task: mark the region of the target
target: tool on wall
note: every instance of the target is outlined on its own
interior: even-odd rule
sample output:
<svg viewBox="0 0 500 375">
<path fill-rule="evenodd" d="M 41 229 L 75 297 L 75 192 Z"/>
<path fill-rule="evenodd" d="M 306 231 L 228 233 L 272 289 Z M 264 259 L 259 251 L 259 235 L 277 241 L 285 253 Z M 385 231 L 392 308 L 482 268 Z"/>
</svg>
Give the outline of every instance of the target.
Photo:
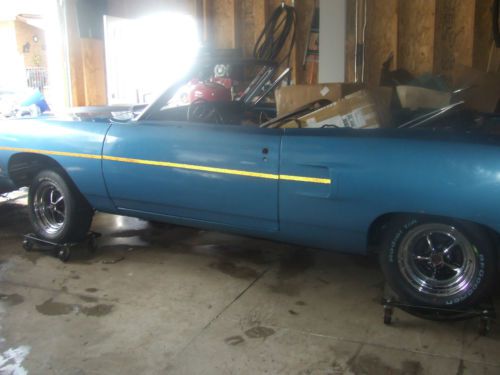
<svg viewBox="0 0 500 375">
<path fill-rule="evenodd" d="M 494 2 L 492 10 L 492 14 L 493 20 L 492 19 L 493 31 L 493 37 L 497 48 L 500 48 L 500 0 L 494 0 Z"/>
<path fill-rule="evenodd" d="M 354 52 L 355 56 L 354 63 L 354 82 L 364 82 L 365 68 L 365 40 L 367 21 L 367 0 L 356 0 L 355 11 L 355 48 Z"/>
<path fill-rule="evenodd" d="M 317 0 L 316 0 L 315 4 L 315 8 L 311 18 L 311 22 L 306 41 L 306 47 L 304 52 L 304 56 L 302 66 L 306 71 L 306 84 L 312 84 L 318 82 L 319 47 L 319 9 Z"/>
<path fill-rule="evenodd" d="M 268 62 L 257 74 L 248 87 L 238 99 L 246 104 L 254 104 L 263 100 L 272 90 L 269 90 L 270 85 L 274 87 L 286 78 L 290 79 L 290 63 L 292 51 L 295 44 L 296 24 L 296 11 L 293 6 L 289 6 L 282 2 L 273 12 L 269 18 L 255 45 L 253 53 L 253 57 L 257 60 Z M 277 80 L 273 80 L 273 78 L 283 64 L 286 74 L 280 74 Z M 289 50 L 283 50 L 286 46 Z M 282 56 L 282 51 L 286 52 Z"/>
</svg>

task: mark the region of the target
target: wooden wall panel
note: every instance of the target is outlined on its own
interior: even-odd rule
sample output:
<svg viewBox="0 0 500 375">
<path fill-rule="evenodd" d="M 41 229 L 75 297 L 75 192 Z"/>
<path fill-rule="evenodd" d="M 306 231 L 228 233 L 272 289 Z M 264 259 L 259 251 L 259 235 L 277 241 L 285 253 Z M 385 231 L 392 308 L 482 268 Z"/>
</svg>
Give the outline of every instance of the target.
<svg viewBox="0 0 500 375">
<path fill-rule="evenodd" d="M 366 43 L 365 52 L 365 81 L 368 86 L 378 86 L 380 79 L 380 72 L 384 61 L 386 61 L 390 54 L 394 54 L 392 70 L 397 67 L 398 61 L 398 0 L 367 0 L 367 21 L 365 43 Z"/>
<path fill-rule="evenodd" d="M 434 73 L 443 75 L 450 79 L 454 66 L 457 64 L 472 66 L 473 60 L 474 30 L 475 0 L 437 0 L 436 19 L 434 65 Z"/>
<path fill-rule="evenodd" d="M 84 83 L 85 105 L 92 106 L 107 104 L 106 85 L 105 57 L 104 54 L 104 42 L 100 40 L 87 38 L 81 38 L 82 63 Z"/>
<path fill-rule="evenodd" d="M 436 0 L 399 0 L 398 35 L 398 67 L 405 69 L 416 75 L 432 72 L 433 68 L 434 55 Z"/>
<path fill-rule="evenodd" d="M 256 42 L 261 33 L 264 28 L 269 14 L 267 6 L 267 0 L 252 0 L 253 4 L 253 11 L 254 27 L 253 31 L 254 37 L 254 43 Z M 246 32 L 251 32 L 251 30 L 247 30 Z M 252 48 L 253 51 L 253 45 Z"/>
<path fill-rule="evenodd" d="M 257 37 L 255 32 L 257 28 L 254 17 L 255 5 L 259 1 L 252 0 L 247 1 L 238 1 L 237 4 L 236 14 L 237 24 L 237 36 L 239 39 L 239 45 L 241 46 L 243 55 L 246 56 L 251 56 L 253 51 L 253 47 L 255 43 Z"/>
<path fill-rule="evenodd" d="M 490 58 L 490 54 L 493 41 L 492 26 L 492 16 L 491 11 L 494 0 L 477 0 L 476 3 L 475 16 L 474 39 L 473 62 L 475 67 L 486 72 L 488 66 L 488 62 Z"/>
<path fill-rule="evenodd" d="M 440 73 L 448 76 L 456 63 L 471 65 L 485 71 L 488 62 L 492 40 L 491 33 L 491 6 L 494 0 L 367 0 L 367 20 L 365 42 L 365 81 L 369 87 L 379 84 L 381 66 L 392 51 L 395 61 L 391 68 L 403 68 L 415 75 L 431 72 Z M 131 18 L 166 10 L 174 10 L 193 14 L 200 22 L 202 39 L 214 48 L 241 48 L 245 57 L 251 57 L 255 43 L 271 13 L 281 4 L 280 0 L 108 0 L 109 15 Z M 71 77 L 73 82 L 72 91 L 75 104 L 86 104 L 87 99 L 97 103 L 100 99 L 92 87 L 98 87 L 91 83 L 86 86 L 83 82 L 101 71 L 96 66 L 99 53 L 81 49 L 88 47 L 88 42 L 81 43 L 78 33 L 74 4 L 76 0 L 68 0 L 68 8 Z M 297 15 L 297 37 L 291 60 L 293 71 L 292 80 L 298 84 L 306 81 L 302 64 L 311 18 L 315 4 L 315 0 L 286 0 L 287 5 L 295 4 Z M 348 0 L 347 10 L 346 67 L 346 81 L 354 81 L 355 29 L 354 25 L 356 0 Z M 362 31 L 359 19 L 358 24 L 358 34 Z"/>
<path fill-rule="evenodd" d="M 346 2 L 346 32 L 345 55 L 345 82 L 355 82 L 355 71 L 354 66 L 355 62 L 356 34 L 355 26 L 356 24 L 356 2 L 352 0 Z"/>
<path fill-rule="evenodd" d="M 82 106 L 86 105 L 85 100 L 84 77 L 83 72 L 81 48 L 76 9 L 76 0 L 67 0 L 66 5 L 67 30 L 69 63 L 71 86 L 71 106 Z"/>
<path fill-rule="evenodd" d="M 307 44 L 307 36 L 308 36 L 315 9 L 315 0 L 304 0 L 300 1 L 296 1 L 295 4 L 297 14 L 296 33 L 295 61 L 292 67 L 294 69 L 292 77 L 295 82 L 300 83 L 306 82 L 306 72 L 303 63 L 304 56 Z"/>
<path fill-rule="evenodd" d="M 212 6 L 212 24 L 211 28 L 213 35 L 212 35 L 214 47 L 222 49 L 235 48 L 239 47 L 238 33 L 236 27 L 236 2 L 239 0 L 212 0 L 211 8 Z"/>
</svg>

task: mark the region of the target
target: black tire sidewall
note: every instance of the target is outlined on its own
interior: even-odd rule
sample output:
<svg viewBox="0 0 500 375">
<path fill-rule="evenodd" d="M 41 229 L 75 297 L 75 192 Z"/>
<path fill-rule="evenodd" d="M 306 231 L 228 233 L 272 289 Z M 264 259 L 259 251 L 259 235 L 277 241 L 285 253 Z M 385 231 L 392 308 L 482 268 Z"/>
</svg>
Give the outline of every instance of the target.
<svg viewBox="0 0 500 375">
<path fill-rule="evenodd" d="M 86 216 L 90 215 L 86 203 L 82 201 L 80 194 L 61 174 L 52 170 L 44 170 L 37 174 L 30 187 L 28 198 L 29 214 L 31 223 L 36 234 L 44 239 L 58 243 L 70 242 L 81 239 L 82 233 L 88 231 L 88 226 L 84 229 Z M 34 210 L 34 199 L 38 190 L 46 184 L 52 184 L 63 194 L 65 206 L 65 219 L 61 229 L 54 233 L 48 233 L 39 223 Z M 90 224 L 91 215 L 88 220 Z"/>
<path fill-rule="evenodd" d="M 389 285 L 404 302 L 441 308 L 458 308 L 479 302 L 488 294 L 495 278 L 496 255 L 490 239 L 485 231 L 477 225 L 461 221 L 448 219 L 413 216 L 414 217 L 399 217 L 392 222 L 385 238 L 380 256 L 380 265 Z M 398 263 L 398 257 L 401 244 L 411 230 L 421 225 L 435 223 L 452 225 L 468 239 L 476 249 L 476 269 L 471 286 L 466 290 L 449 297 L 439 297 L 421 293 L 410 285 L 401 273 Z"/>
</svg>

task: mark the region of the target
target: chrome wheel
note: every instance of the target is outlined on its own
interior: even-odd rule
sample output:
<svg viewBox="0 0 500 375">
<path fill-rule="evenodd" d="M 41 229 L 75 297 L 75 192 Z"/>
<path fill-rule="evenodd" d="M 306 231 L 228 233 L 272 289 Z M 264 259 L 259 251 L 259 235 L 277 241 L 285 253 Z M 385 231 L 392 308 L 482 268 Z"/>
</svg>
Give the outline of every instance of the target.
<svg viewBox="0 0 500 375">
<path fill-rule="evenodd" d="M 61 230 L 64 224 L 66 215 L 66 208 L 64 200 L 64 196 L 57 186 L 47 181 L 39 186 L 35 194 L 33 201 L 34 214 L 41 228 L 48 234 L 54 234 Z"/>
<path fill-rule="evenodd" d="M 398 257 L 398 266 L 401 273 L 409 284 L 419 292 L 438 297 L 451 297 L 470 288 L 475 278 L 477 263 L 477 251 L 473 244 L 459 231 L 452 225 L 433 223 L 419 225 L 409 231 L 402 240 Z"/>
</svg>

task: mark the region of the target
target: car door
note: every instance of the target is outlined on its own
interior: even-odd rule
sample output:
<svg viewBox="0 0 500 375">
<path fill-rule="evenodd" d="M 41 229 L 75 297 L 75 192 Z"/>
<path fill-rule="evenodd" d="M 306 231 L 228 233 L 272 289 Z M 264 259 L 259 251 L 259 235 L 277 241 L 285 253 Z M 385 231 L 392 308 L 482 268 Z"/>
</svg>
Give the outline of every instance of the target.
<svg viewBox="0 0 500 375">
<path fill-rule="evenodd" d="M 111 126 L 103 146 L 103 171 L 110 196 L 119 211 L 132 214 L 140 212 L 219 224 L 232 227 L 257 229 L 264 231 L 276 231 L 278 227 L 278 190 L 279 156 L 282 131 L 277 129 L 263 129 L 243 126 L 142 120 L 128 123 L 116 123 Z"/>
</svg>

